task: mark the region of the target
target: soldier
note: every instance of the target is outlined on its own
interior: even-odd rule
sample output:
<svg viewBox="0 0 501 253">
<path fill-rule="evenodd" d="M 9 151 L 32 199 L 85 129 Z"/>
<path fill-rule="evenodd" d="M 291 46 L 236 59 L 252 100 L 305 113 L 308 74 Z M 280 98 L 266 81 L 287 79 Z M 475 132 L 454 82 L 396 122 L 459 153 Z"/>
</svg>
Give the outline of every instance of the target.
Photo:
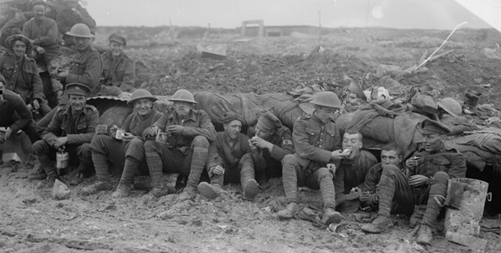
<svg viewBox="0 0 501 253">
<path fill-rule="evenodd" d="M 35 127 L 35 123 L 32 118 L 32 114 L 22 99 L 19 95 L 9 90 L 5 90 L 5 85 L 6 81 L 0 73 L 0 127 L 6 127 L 6 132 L 0 138 L 0 143 L 6 141 L 13 133 L 17 133 L 19 130 L 23 130 L 29 137 L 31 142 L 34 143 L 41 138 L 36 134 Z"/>
<path fill-rule="evenodd" d="M 11 90 L 20 95 L 24 102 L 38 112 L 43 116 L 49 113 L 50 109 L 43 93 L 43 87 L 41 79 L 38 73 L 38 69 L 34 60 L 26 55 L 27 53 L 31 52 L 32 45 L 28 38 L 20 34 L 10 36 L 6 41 L 9 51 L 0 57 L 0 72 L 8 82 L 4 84 L 7 89 Z"/>
<path fill-rule="evenodd" d="M 128 55 L 123 52 L 123 50 L 126 45 L 126 41 L 125 37 L 115 34 L 111 34 L 109 38 L 109 43 L 110 49 L 102 55 L 103 63 L 103 71 L 101 83 L 107 86 L 119 87 L 121 91 L 129 92 L 134 89 L 135 75 L 135 63 Z"/>
<path fill-rule="evenodd" d="M 82 172 L 93 165 L 91 161 L 84 158 L 90 156 L 90 143 L 94 135 L 95 129 L 99 122 L 99 113 L 95 107 L 86 104 L 86 99 L 90 91 L 89 87 L 85 85 L 77 83 L 72 83 L 67 85 L 67 91 L 69 99 L 69 106 L 59 106 L 55 115 L 44 133 L 42 140 L 36 142 L 33 146 L 33 150 L 46 174 L 47 178 L 39 183 L 37 187 L 41 188 L 50 187 L 54 184 L 55 179 L 60 179 L 58 172 L 54 166 L 55 155 L 58 150 L 66 150 L 69 154 L 70 164 L 78 164 L 78 171 Z M 76 159 L 77 155 L 79 159 Z"/>
<path fill-rule="evenodd" d="M 217 133 L 215 141 L 210 147 L 207 162 L 207 168 L 211 183 L 203 182 L 198 185 L 198 190 L 201 195 L 210 199 L 216 198 L 222 191 L 222 186 L 226 183 L 241 183 L 243 191 L 243 198 L 252 201 L 259 191 L 259 185 L 255 179 L 255 174 L 254 167 L 260 166 L 264 169 L 265 163 L 264 159 L 260 158 L 255 148 L 251 150 L 248 137 L 240 132 L 242 125 L 242 119 L 238 114 L 231 113 L 225 113 L 222 119 L 224 131 Z"/>
<path fill-rule="evenodd" d="M 450 133 L 450 129 L 446 126 L 438 122 L 426 119 L 420 124 L 418 129 L 423 136 L 423 148 L 415 152 L 412 157 L 405 162 L 409 176 L 407 176 L 399 169 L 395 167 L 384 167 L 379 184 L 380 186 L 379 193 L 378 216 L 372 223 L 362 226 L 362 230 L 371 233 L 380 233 L 385 231 L 393 225 L 390 216 L 390 212 L 392 201 L 395 201 L 404 212 L 408 214 L 412 214 L 415 205 L 426 204 L 426 208 L 418 231 L 416 241 L 421 244 L 430 245 L 432 238 L 432 229 L 441 210 L 441 208 L 437 200 L 444 200 L 446 196 L 449 178 L 460 178 L 465 177 L 466 169 L 465 159 L 463 155 L 454 150 L 446 150 L 442 139 L 444 135 Z"/>
<path fill-rule="evenodd" d="M 144 131 L 143 137 L 147 139 L 144 144 L 144 151 L 142 151 L 143 147 L 136 147 L 140 144 L 131 143 L 129 149 L 126 154 L 126 160 L 123 174 L 117 189 L 113 194 L 113 197 L 123 197 L 128 195 L 130 191 L 134 176 L 142 159 L 146 158 L 150 176 L 152 189 L 150 193 L 156 197 L 160 197 L 168 193 L 168 189 L 162 186 L 162 181 L 163 171 L 170 173 L 179 173 L 188 177 L 187 185 L 178 198 L 184 200 L 194 197 L 198 183 L 206 162 L 210 142 L 214 141 L 216 133 L 215 129 L 208 115 L 205 111 L 192 109 L 196 103 L 192 93 L 184 89 L 180 89 L 174 93 L 169 100 L 173 102 L 172 106 L 168 107 L 161 117 L 152 127 L 148 128 Z M 166 136 L 166 141 L 161 143 L 154 140 L 157 135 L 162 136 Z M 128 152 L 132 149 L 136 149 L 136 152 Z"/>
<path fill-rule="evenodd" d="M 345 157 L 340 161 L 339 168 L 337 168 L 334 174 L 334 183 L 337 203 L 339 204 L 346 196 L 348 194 L 353 191 L 358 191 L 359 187 L 363 184 L 367 173 L 371 167 L 377 163 L 377 159 L 372 154 L 365 150 L 361 150 L 363 143 L 362 144 L 363 138 L 359 132 L 348 131 L 344 133 L 342 143 L 343 152 L 349 153 L 349 155 Z"/>
<path fill-rule="evenodd" d="M 390 143 L 381 148 L 381 162 L 376 164 L 370 168 L 366 175 L 363 183 L 358 188 L 359 193 L 360 193 L 359 197 L 362 207 L 367 207 L 370 209 L 376 209 L 379 202 L 379 198 L 377 192 L 377 186 L 380 180 L 383 169 L 383 167 L 394 166 L 398 169 L 402 168 L 403 152 L 396 144 Z"/>
<path fill-rule="evenodd" d="M 338 149 L 341 146 L 338 128 L 333 120 L 342 107 L 341 102 L 335 93 L 326 91 L 317 93 L 311 102 L 315 107 L 313 114 L 303 116 L 294 123 L 293 132 L 293 141 L 296 154 L 286 155 L 282 161 L 283 167 L 283 181 L 287 204 L 286 209 L 278 211 L 278 219 L 288 219 L 292 218 L 297 206 L 297 187 L 303 185 L 315 189 L 320 189 L 324 205 L 324 212 L 322 220 L 324 224 L 336 223 L 341 221 L 341 215 L 334 210 L 336 206 L 333 180 L 333 176 L 327 167 L 332 167 L 331 162 L 338 161 L 342 158 L 349 156 Z"/>
<path fill-rule="evenodd" d="M 120 129 L 124 131 L 124 135 L 120 136 L 112 135 L 113 136 L 103 135 L 95 135 L 92 140 L 90 145 L 92 154 L 92 159 L 96 172 L 97 179 L 95 183 L 83 188 L 80 192 L 84 195 L 94 194 L 102 190 L 111 190 L 110 178 L 108 164 L 109 161 L 118 168 L 123 168 L 125 157 L 129 147 L 132 142 L 140 144 L 142 147 L 143 141 L 141 138 L 144 130 L 155 123 L 163 114 L 159 112 L 153 107 L 153 102 L 157 100 L 149 91 L 142 89 L 136 89 L 127 104 L 134 106 L 134 112 L 127 117 Z"/>
<path fill-rule="evenodd" d="M 103 68 L 101 57 L 98 51 L 93 48 L 91 39 L 95 37 L 94 36 L 87 25 L 80 23 L 73 25 L 70 31 L 66 33 L 68 35 L 72 37 L 78 54 L 70 63 L 70 68 L 58 73 L 58 76 L 63 83 L 80 83 L 86 85 L 91 89 L 91 93 L 96 91 L 97 87 L 98 87 Z"/>
<path fill-rule="evenodd" d="M 91 46 L 91 38 L 95 37 L 90 32 L 89 28 L 84 24 L 75 24 L 67 34 L 73 37 L 78 54 L 71 60 L 69 69 L 59 72 L 58 77 L 63 84 L 70 83 L 79 83 L 85 85 L 90 88 L 91 94 L 96 91 L 99 84 L 99 80 L 102 72 L 102 64 L 101 57 L 98 51 Z M 52 111 L 39 121 L 37 125 L 38 131 L 43 131 L 55 114 L 56 110 L 52 110 Z M 68 96 L 62 95 L 58 105 L 65 105 L 68 101 Z M 58 96 L 64 92 L 61 90 L 57 90 Z"/>
<path fill-rule="evenodd" d="M 56 79 L 57 69 L 60 64 L 60 58 L 61 53 L 58 41 L 58 30 L 57 23 L 52 19 L 45 16 L 47 6 L 45 2 L 41 0 L 35 0 L 32 4 L 32 8 L 34 12 L 35 16 L 24 24 L 23 30 L 23 34 L 30 40 L 33 45 L 34 57 L 39 64 L 40 62 L 44 63 L 51 77 L 52 91 L 55 93 L 62 88 L 61 83 Z"/>
<path fill-rule="evenodd" d="M 267 179 L 273 177 L 282 177 L 282 167 L 281 162 L 285 155 L 294 153 L 294 147 L 292 141 L 291 131 L 286 127 L 282 125 L 279 119 L 269 111 L 268 111 L 260 116 L 256 125 L 256 131 L 255 136 L 251 137 L 250 142 L 251 149 L 256 148 L 259 154 L 265 161 L 266 165 L 265 172 Z"/>
<path fill-rule="evenodd" d="M 5 25 L 0 24 L 1 29 L 0 30 L 0 46 L 7 47 L 5 43 L 6 39 L 11 36 L 13 35 L 22 34 L 22 30 L 23 26 L 26 21 L 26 18 L 24 14 L 21 10 L 14 8 L 9 7 L 4 5 L 3 7 L 1 2 L 0 7 L 5 8 L 7 8 L 7 11 L 10 12 L 4 20 L 8 21 L 4 24 Z"/>
<path fill-rule="evenodd" d="M 96 23 L 94 19 L 90 15 L 87 10 L 80 5 L 78 0 L 63 0 L 62 9 L 58 10 L 56 19 L 59 30 L 63 41 L 66 46 L 70 46 L 77 43 L 70 38 L 71 34 L 68 33 L 74 25 L 81 23 L 86 25 L 90 29 L 89 32 L 95 33 Z"/>
</svg>

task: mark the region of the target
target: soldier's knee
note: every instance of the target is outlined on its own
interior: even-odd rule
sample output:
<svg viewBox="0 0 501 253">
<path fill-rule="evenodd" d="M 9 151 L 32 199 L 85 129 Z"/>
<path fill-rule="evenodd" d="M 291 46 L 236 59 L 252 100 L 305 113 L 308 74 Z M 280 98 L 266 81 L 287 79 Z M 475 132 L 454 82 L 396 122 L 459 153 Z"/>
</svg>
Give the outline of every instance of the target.
<svg viewBox="0 0 501 253">
<path fill-rule="evenodd" d="M 289 154 L 285 156 L 282 160 L 282 166 L 291 165 L 295 165 L 297 161 L 296 160 L 294 155 L 293 154 Z"/>
<path fill-rule="evenodd" d="M 129 142 L 129 146 L 142 146 L 144 145 L 144 141 L 142 139 L 138 138 L 134 138 Z"/>
<path fill-rule="evenodd" d="M 210 144 L 207 138 L 203 136 L 196 136 L 192 142 L 192 146 L 195 147 L 208 148 Z"/>
<path fill-rule="evenodd" d="M 318 177 L 318 178 L 319 183 L 322 179 L 326 178 L 333 179 L 333 177 L 329 170 L 325 167 L 324 167 L 317 169 Z"/>
<path fill-rule="evenodd" d="M 383 169 L 382 174 L 391 175 L 395 175 L 400 172 L 401 172 L 400 168 L 392 164 L 390 164 L 382 166 Z"/>
<path fill-rule="evenodd" d="M 153 140 L 148 140 L 144 142 L 144 148 L 145 152 L 149 152 L 156 151 L 157 149 L 157 142 Z"/>
<path fill-rule="evenodd" d="M 33 145 L 33 153 L 36 155 L 44 153 L 44 150 L 49 148 L 50 146 L 43 140 L 37 140 Z"/>
<path fill-rule="evenodd" d="M 445 172 L 440 171 L 440 172 L 435 173 L 432 179 L 433 182 L 440 183 L 448 183 L 449 177 L 449 175 Z"/>
<path fill-rule="evenodd" d="M 111 138 L 110 136 L 104 135 L 94 135 L 90 144 L 90 148 L 93 150 L 99 150 L 104 146 L 107 139 Z"/>
</svg>

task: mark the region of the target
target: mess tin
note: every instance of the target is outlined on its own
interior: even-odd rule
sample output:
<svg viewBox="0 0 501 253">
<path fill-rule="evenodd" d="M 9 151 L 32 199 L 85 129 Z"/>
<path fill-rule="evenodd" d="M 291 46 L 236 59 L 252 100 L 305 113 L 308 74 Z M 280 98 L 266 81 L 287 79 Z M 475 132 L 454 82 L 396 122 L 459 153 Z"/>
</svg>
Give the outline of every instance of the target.
<svg viewBox="0 0 501 253">
<path fill-rule="evenodd" d="M 97 125 L 96 127 L 95 134 L 99 135 L 100 134 L 107 134 L 108 132 L 108 126 L 106 125 Z"/>
</svg>

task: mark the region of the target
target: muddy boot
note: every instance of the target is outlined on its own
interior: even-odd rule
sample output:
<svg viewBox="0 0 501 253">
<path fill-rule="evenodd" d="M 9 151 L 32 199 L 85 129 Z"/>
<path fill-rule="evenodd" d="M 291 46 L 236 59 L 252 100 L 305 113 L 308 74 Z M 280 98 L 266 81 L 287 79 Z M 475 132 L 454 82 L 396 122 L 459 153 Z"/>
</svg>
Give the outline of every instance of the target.
<svg viewBox="0 0 501 253">
<path fill-rule="evenodd" d="M 418 244 L 427 245 L 431 245 L 431 242 L 433 238 L 432 231 L 431 227 L 427 225 L 421 224 L 418 232 L 416 241 Z"/>
<path fill-rule="evenodd" d="M 169 194 L 169 189 L 167 187 L 163 187 L 164 186 L 160 187 L 154 187 L 150 192 L 154 197 L 159 198 L 165 196 Z"/>
<path fill-rule="evenodd" d="M 292 202 L 288 204 L 286 208 L 282 210 L 277 213 L 277 218 L 278 216 L 279 220 L 287 220 L 291 219 L 296 211 L 297 207 L 297 203 L 293 202 Z"/>
<path fill-rule="evenodd" d="M 112 187 L 110 183 L 106 181 L 102 181 L 98 180 L 92 184 L 85 187 L 81 189 L 80 194 L 83 195 L 88 195 L 95 194 L 101 191 L 105 191 L 112 190 Z"/>
<path fill-rule="evenodd" d="M 124 184 L 119 184 L 117 188 L 112 194 L 112 198 L 123 198 L 129 196 L 131 189 L 131 187 Z"/>
<path fill-rule="evenodd" d="M 392 222 L 391 218 L 381 215 L 378 216 L 378 217 L 369 224 L 364 224 L 361 228 L 364 232 L 371 233 L 376 233 L 376 234 L 384 232 L 393 226 L 393 222 Z"/>
<path fill-rule="evenodd" d="M 43 180 L 37 183 L 36 188 L 37 189 L 43 189 L 52 188 L 54 185 L 56 179 L 60 180 L 61 182 L 61 179 L 57 177 L 51 176 L 50 176 Z"/>
<path fill-rule="evenodd" d="M 30 174 L 28 178 L 28 180 L 33 181 L 37 180 L 35 181 L 43 180 L 47 178 L 47 175 L 43 169 L 41 165 L 42 164 L 37 163 Z"/>
<path fill-rule="evenodd" d="M 183 191 L 183 192 L 178 195 L 178 200 L 181 201 L 182 201 L 195 198 L 196 194 L 195 189 L 190 186 L 186 186 Z"/>
<path fill-rule="evenodd" d="M 246 200 L 250 200 L 252 201 L 259 192 L 259 185 L 255 179 L 250 179 L 244 184 L 243 189 L 243 198 Z"/>
<path fill-rule="evenodd" d="M 341 214 L 333 209 L 334 208 L 326 208 L 323 215 L 322 222 L 323 224 L 328 225 L 334 223 L 340 223 L 342 218 Z"/>
<path fill-rule="evenodd" d="M 200 194 L 201 195 L 209 199 L 213 199 L 217 197 L 221 194 L 222 190 L 220 185 L 216 184 L 212 184 L 205 182 L 203 182 L 198 185 L 197 189 Z"/>
</svg>

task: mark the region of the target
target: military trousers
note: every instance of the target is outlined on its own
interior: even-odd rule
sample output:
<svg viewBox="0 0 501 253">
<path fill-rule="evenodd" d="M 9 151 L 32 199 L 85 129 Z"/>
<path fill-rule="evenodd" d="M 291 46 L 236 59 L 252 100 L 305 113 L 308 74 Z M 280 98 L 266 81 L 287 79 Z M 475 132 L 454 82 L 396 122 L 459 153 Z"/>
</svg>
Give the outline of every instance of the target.
<svg viewBox="0 0 501 253">
<path fill-rule="evenodd" d="M 392 204 L 393 201 L 398 204 L 400 210 L 405 214 L 412 215 L 415 206 L 426 204 L 427 208 L 423 217 L 422 223 L 432 226 L 440 213 L 441 209 L 433 198 L 437 195 L 440 195 L 446 197 L 447 186 L 449 177 L 447 173 L 443 172 L 437 172 L 430 180 L 427 186 L 416 187 L 409 185 L 409 179 L 397 166 L 385 166 L 383 170 L 380 182 L 379 201 L 379 209 L 378 213 L 382 215 L 389 216 Z"/>
<path fill-rule="evenodd" d="M 255 171 L 253 161 L 250 153 L 243 156 L 240 160 L 236 166 L 231 166 L 226 164 L 222 164 L 225 171 L 223 175 L 212 175 L 210 178 L 211 184 L 217 184 L 222 185 L 230 183 L 242 184 L 243 187 L 250 179 L 255 179 Z"/>
<path fill-rule="evenodd" d="M 296 154 L 290 154 L 285 156 L 282 161 L 283 173 L 283 184 L 287 203 L 297 202 L 298 200 L 297 186 L 305 186 L 312 189 L 320 190 L 324 204 L 324 208 L 335 208 L 335 193 L 333 181 L 333 176 L 330 171 L 326 168 L 313 161 L 303 158 Z"/>
<path fill-rule="evenodd" d="M 50 145 L 44 140 L 39 140 L 33 144 L 33 151 L 39 160 L 45 172 L 50 176 L 57 176 L 57 171 L 55 165 L 57 149 Z M 93 166 L 91 160 L 86 158 L 90 157 L 91 150 L 89 143 L 85 143 L 78 145 L 65 145 L 65 151 L 69 153 L 69 165 L 78 166 L 79 170 L 83 170 Z"/>
</svg>

